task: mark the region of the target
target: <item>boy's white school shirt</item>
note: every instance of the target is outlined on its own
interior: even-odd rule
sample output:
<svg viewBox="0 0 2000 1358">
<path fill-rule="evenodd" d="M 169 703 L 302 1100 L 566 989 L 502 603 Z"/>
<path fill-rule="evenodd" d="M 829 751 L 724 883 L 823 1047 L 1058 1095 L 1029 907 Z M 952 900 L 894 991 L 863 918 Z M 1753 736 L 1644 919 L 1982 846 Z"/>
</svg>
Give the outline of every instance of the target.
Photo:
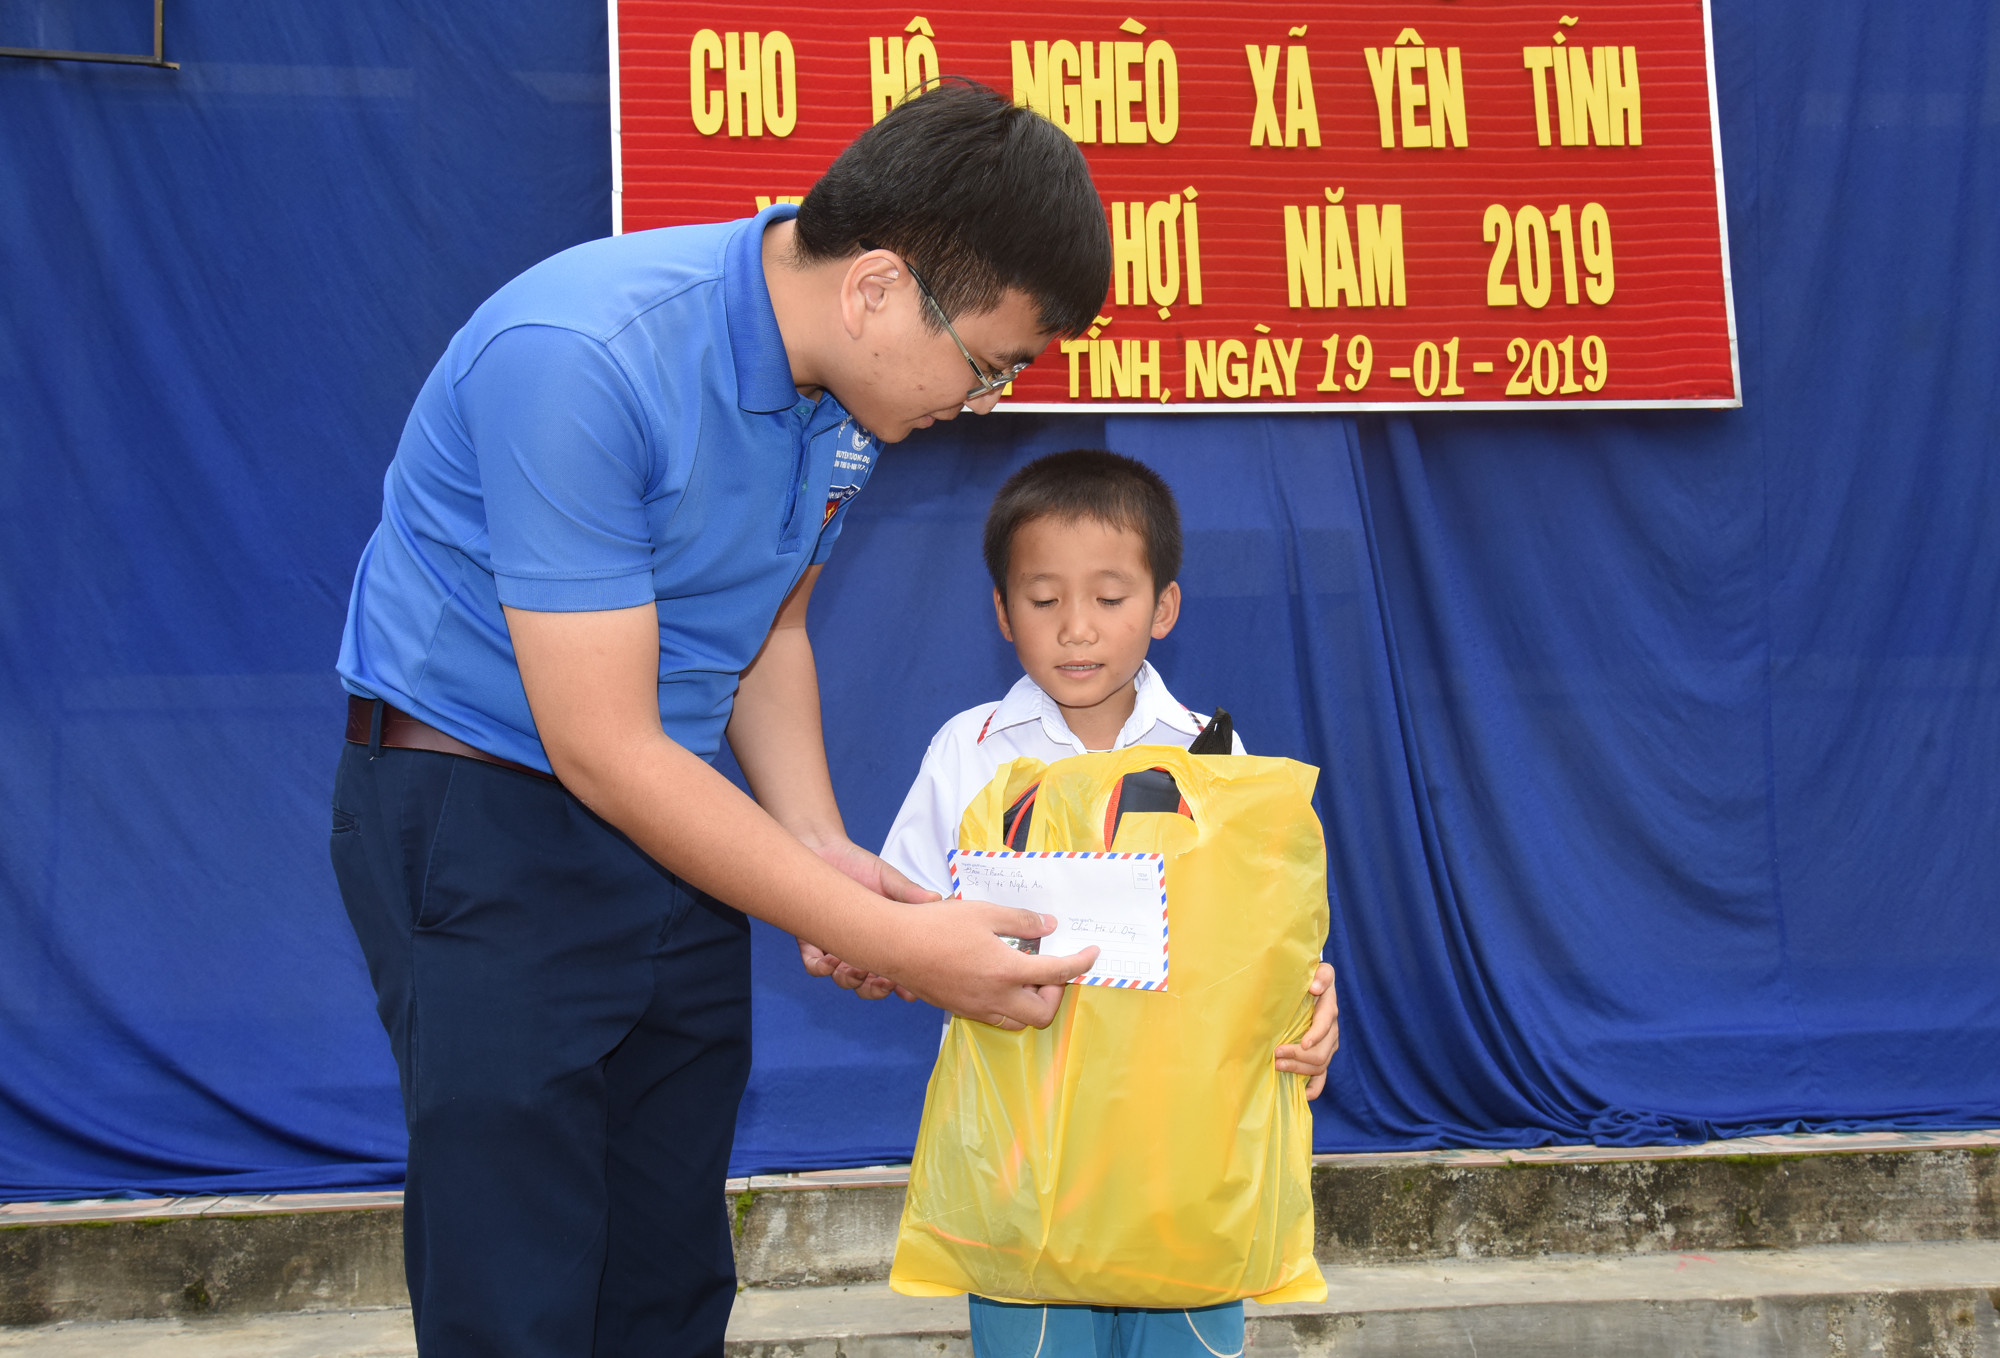
<svg viewBox="0 0 2000 1358">
<path fill-rule="evenodd" d="M 1087 752 L 1083 743 L 1070 731 L 1057 704 L 1025 674 L 999 702 L 983 704 L 952 717 L 934 736 L 880 855 L 920 885 L 944 895 L 950 895 L 947 854 L 957 847 L 959 823 L 970 800 L 990 782 L 1001 765 L 1025 755 L 1047 762 Z M 1209 719 L 1179 704 L 1149 662 L 1144 662 L 1137 676 L 1134 711 L 1121 728 L 1112 749 L 1139 744 L 1161 744 L 1187 748 Z M 1245 753 L 1241 740 L 1235 740 L 1234 753 Z"/>
</svg>

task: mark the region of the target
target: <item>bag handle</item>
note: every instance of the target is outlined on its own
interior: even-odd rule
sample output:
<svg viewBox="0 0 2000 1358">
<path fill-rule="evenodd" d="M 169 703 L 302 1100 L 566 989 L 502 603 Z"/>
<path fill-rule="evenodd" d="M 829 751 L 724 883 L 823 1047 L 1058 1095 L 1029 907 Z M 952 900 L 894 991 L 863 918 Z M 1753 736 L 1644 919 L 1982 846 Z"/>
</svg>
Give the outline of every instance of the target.
<svg viewBox="0 0 2000 1358">
<path fill-rule="evenodd" d="M 1120 778 L 1107 801 L 1103 825 L 1103 841 L 1107 848 L 1115 841 L 1119 821 L 1128 812 L 1180 814 L 1195 818 L 1176 777 L 1163 766 L 1131 771 Z M 1024 853 L 1034 816 L 1035 804 L 1040 788 L 1040 783 L 1031 784 L 1002 815 L 1002 840 L 1009 850 Z M 1193 755 L 1230 754 L 1234 752 L 1233 721 L 1226 709 L 1218 708 L 1190 745 L 1187 752 Z"/>
<path fill-rule="evenodd" d="M 1188 753 L 1196 755 L 1226 755 L 1234 753 L 1233 721 L 1226 709 L 1217 708 L 1214 714 L 1188 748 Z"/>
</svg>

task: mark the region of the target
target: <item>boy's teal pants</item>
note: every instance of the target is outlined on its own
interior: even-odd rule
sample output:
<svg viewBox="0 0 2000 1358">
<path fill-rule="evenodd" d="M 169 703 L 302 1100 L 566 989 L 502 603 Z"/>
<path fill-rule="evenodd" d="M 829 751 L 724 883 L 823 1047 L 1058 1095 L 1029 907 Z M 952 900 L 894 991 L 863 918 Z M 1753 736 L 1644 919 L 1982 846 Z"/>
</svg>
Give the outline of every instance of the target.
<svg viewBox="0 0 2000 1358">
<path fill-rule="evenodd" d="M 974 1358 L 1239 1358 L 1244 1348 L 1244 1315 L 1241 1301 L 1188 1310 L 1061 1305 L 1045 1306 L 1000 1303 L 976 1295 L 968 1297 Z"/>
</svg>

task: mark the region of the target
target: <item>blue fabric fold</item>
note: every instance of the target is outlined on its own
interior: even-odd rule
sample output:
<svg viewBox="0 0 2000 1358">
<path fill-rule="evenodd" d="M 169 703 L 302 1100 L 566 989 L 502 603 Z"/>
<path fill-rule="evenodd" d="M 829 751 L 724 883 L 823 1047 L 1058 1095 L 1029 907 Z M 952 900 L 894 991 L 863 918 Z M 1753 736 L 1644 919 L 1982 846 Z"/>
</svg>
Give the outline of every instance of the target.
<svg viewBox="0 0 2000 1358">
<path fill-rule="evenodd" d="M 2000 265 L 1994 14 L 1969 0 L 1912 11 L 1724 0 L 1713 9 L 1745 408 L 1729 412 L 1448 413 L 1407 417 L 1001 416 L 944 423 L 886 452 L 813 603 L 830 760 L 851 833 L 879 843 L 935 727 L 1019 673 L 993 628 L 976 526 L 1003 477 L 1041 451 L 1107 445 L 1155 464 L 1179 491 L 1189 530 L 1183 622 L 1151 657 L 1185 702 L 1231 710 L 1249 747 L 1315 763 L 1329 848 L 1344 1042 L 1315 1115 L 1322 1150 L 1665 1144 L 1747 1133 L 2000 1125 L 2000 533 Z M 9 62 L 0 71 L 0 208 L 0 474 L 11 492 L 0 543 L 0 1198 L 375 1187 L 395 1181 L 404 1139 L 392 1063 L 326 860 L 327 802 L 343 711 L 330 663 L 352 574 L 408 404 L 451 333 L 495 287 L 541 257 L 609 230 L 603 5 L 533 0 L 500 13 L 368 0 L 312 12 L 199 0 L 169 15 L 170 72 Z M 790 939 L 758 929 L 757 1062 L 739 1128 L 736 1173 L 893 1161 L 909 1154 L 938 1029 L 925 1007 L 863 1003 L 803 975 Z"/>
</svg>

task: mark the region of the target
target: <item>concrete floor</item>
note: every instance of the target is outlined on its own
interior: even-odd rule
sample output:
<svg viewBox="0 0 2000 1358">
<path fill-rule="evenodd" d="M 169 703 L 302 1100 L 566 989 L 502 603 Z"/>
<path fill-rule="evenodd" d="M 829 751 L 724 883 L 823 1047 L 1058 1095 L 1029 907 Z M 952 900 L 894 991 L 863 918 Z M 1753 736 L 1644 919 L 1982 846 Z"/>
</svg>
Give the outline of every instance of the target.
<svg viewBox="0 0 2000 1358">
<path fill-rule="evenodd" d="M 1330 1270 L 1326 1303 L 1249 1308 L 1250 1355 L 1456 1358 L 1797 1358 L 1872 1353 L 1894 1358 L 2000 1358 L 2000 1242 L 1962 1242 L 1599 1257 L 1452 1261 Z M 10 1358 L 414 1358 L 408 1310 L 387 1309 L 196 1321 L 164 1320 L 63 1324 L 0 1331 L 0 1354 Z M 967 1354 L 964 1301 L 899 1298 L 880 1282 L 842 1287 L 751 1290 L 741 1295 L 730 1328 L 730 1351 L 741 1358 L 801 1355 L 847 1358 Z"/>
<path fill-rule="evenodd" d="M 408 1309 L 344 1313 L 313 1313 L 205 1321 L 157 1320 L 65 1324 L 0 1331 L 0 1354 L 25 1358 L 414 1358 L 416 1347 Z"/>
</svg>

